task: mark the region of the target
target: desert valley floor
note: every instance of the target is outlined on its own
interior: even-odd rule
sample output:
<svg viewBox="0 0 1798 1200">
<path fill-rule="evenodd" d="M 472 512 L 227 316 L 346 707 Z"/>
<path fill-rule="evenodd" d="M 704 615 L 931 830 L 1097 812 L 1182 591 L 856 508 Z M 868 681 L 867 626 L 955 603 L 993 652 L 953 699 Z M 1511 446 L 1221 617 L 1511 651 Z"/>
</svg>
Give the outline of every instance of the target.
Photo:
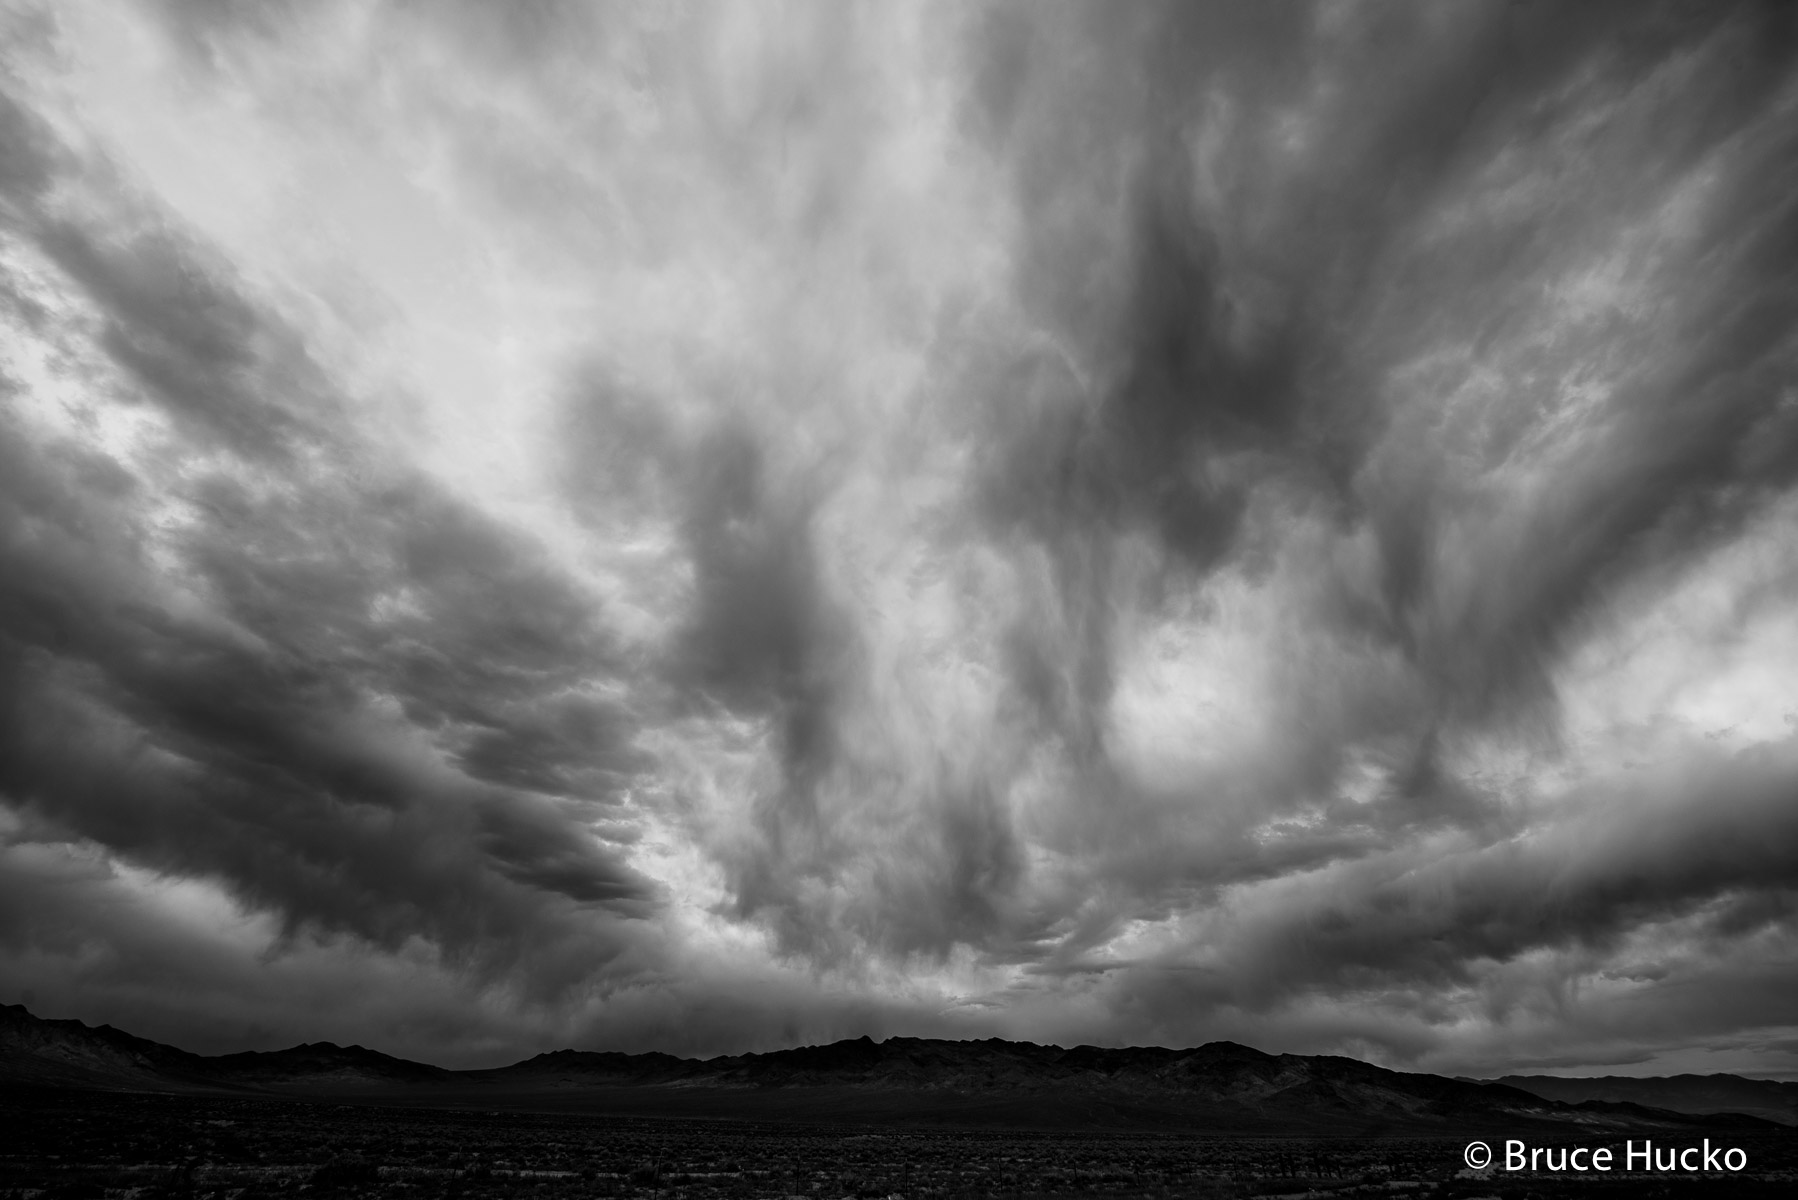
<svg viewBox="0 0 1798 1200">
<path fill-rule="evenodd" d="M 1785 1196 L 1798 1172 L 1798 1139 L 1785 1135 L 1736 1135 L 1752 1157 L 1749 1177 L 1471 1177 L 1461 1162 L 1462 1141 L 1442 1138 L 1315 1139 L 977 1129 L 940 1129 L 429 1108 L 12 1087 L 0 1093 L 0 1123 L 9 1131 L 0 1154 L 0 1200 L 131 1200 L 342 1196 L 443 1197 L 637 1197 L 678 1200 L 730 1197 L 874 1198 L 976 1197 L 1569 1196 Z"/>
</svg>

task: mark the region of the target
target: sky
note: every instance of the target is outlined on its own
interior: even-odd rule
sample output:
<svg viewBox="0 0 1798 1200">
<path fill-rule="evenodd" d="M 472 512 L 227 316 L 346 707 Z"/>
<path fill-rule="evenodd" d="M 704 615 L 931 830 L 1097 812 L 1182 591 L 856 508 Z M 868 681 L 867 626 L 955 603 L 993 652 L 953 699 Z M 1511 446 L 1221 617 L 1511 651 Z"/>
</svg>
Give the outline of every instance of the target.
<svg viewBox="0 0 1798 1200">
<path fill-rule="evenodd" d="M 1798 1079 L 1798 10 L 1782 3 L 701 3 L 0 0 L 0 999 L 213 1053 L 331 1039 L 452 1067 L 498 1065 L 561 1046 L 713 1056 L 869 1035 L 1187 1047 L 1216 1039 L 1452 1074 L 1733 1072 Z"/>
</svg>

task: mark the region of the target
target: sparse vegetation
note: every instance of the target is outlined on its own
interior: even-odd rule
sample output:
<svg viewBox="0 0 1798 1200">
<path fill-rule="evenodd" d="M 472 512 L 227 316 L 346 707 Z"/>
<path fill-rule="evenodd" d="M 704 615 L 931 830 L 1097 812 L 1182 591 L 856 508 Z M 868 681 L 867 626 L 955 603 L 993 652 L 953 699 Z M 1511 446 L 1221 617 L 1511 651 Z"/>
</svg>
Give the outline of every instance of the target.
<svg viewBox="0 0 1798 1200">
<path fill-rule="evenodd" d="M 960 1200 L 964 1198 L 1193 1197 L 1554 1196 L 1784 1196 L 1798 1172 L 1798 1138 L 1773 1135 L 1752 1142 L 1753 1178 L 1590 1179 L 1463 1178 L 1459 1140 L 1401 1138 L 1349 1142 L 1302 1139 L 907 1129 L 363 1106 L 292 1101 L 18 1089 L 0 1094 L 0 1117 L 8 1134 L 0 1153 L 0 1200 L 324 1200 L 328 1197 L 405 1197 L 420 1200 L 639 1198 L 646 1200 L 746 1200 L 755 1196 L 813 1200 Z"/>
</svg>

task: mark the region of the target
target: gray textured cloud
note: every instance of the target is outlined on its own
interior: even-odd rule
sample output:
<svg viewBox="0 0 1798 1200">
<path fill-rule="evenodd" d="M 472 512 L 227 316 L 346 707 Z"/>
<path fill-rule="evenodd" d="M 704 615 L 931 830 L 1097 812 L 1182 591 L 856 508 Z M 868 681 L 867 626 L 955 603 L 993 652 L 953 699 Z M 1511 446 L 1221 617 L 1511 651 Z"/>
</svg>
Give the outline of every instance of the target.
<svg viewBox="0 0 1798 1200">
<path fill-rule="evenodd" d="M 0 601 L 5 800 L 16 895 L 63 886 L 54 935 L 7 923 L 4 979 L 44 978 L 64 1004 L 189 1029 L 165 994 L 187 968 L 271 1037 L 311 1033 L 268 989 L 287 961 L 385 997 L 360 1038 L 476 1056 L 556 1040 L 711 1051 L 873 1031 L 1189 1042 L 1212 1036 L 1473 1069 L 1585 1059 L 1783 1070 L 1798 858 L 1792 822 L 1798 436 L 1796 26 L 1787 5 L 1468 3 L 796 5 L 775 17 L 729 5 L 133 6 L 119 36 L 86 5 L 17 11 L 0 122 L 6 387 Z M 125 954 L 111 904 L 158 886 L 190 907 L 159 908 L 161 960 Z M 180 924 L 191 906 L 229 917 L 230 936 Z M 116 964 L 83 992 L 80 945 Z M 457 1000 L 408 1001 L 427 975 Z"/>
<path fill-rule="evenodd" d="M 87 384 L 102 400 L 171 417 L 170 437 L 132 469 L 73 438 L 47 440 L 12 411 L 5 441 L 3 600 L 7 701 L 1 788 L 18 809 L 156 870 L 218 878 L 241 902 L 279 914 L 289 937 L 304 929 L 352 933 L 390 947 L 421 935 L 488 970 L 558 973 L 597 968 L 632 937 L 605 927 L 653 909 L 655 889 L 593 829 L 630 774 L 629 715 L 617 702 L 579 689 L 620 669 L 584 598 L 522 540 L 346 432 L 338 398 L 291 330 L 247 301 L 208 256 L 165 229 L 120 233 L 53 219 L 20 187 L 20 230 L 91 309 L 90 320 L 57 328 L 66 354 L 87 356 Z M 571 949 L 583 966 L 532 958 L 532 947 Z M 10 314 L 27 328 L 50 320 L 15 297 Z"/>
</svg>

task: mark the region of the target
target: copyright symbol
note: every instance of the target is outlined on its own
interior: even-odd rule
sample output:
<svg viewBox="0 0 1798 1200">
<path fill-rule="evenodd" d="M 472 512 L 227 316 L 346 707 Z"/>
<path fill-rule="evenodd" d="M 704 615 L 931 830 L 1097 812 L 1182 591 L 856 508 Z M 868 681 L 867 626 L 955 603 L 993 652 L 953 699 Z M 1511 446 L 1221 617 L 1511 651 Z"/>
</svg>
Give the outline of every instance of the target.
<svg viewBox="0 0 1798 1200">
<path fill-rule="evenodd" d="M 1473 1141 L 1466 1146 L 1464 1152 L 1464 1160 L 1468 1167 L 1478 1170 L 1486 1168 L 1492 1161 L 1492 1150 L 1486 1143 L 1479 1141 Z"/>
</svg>

